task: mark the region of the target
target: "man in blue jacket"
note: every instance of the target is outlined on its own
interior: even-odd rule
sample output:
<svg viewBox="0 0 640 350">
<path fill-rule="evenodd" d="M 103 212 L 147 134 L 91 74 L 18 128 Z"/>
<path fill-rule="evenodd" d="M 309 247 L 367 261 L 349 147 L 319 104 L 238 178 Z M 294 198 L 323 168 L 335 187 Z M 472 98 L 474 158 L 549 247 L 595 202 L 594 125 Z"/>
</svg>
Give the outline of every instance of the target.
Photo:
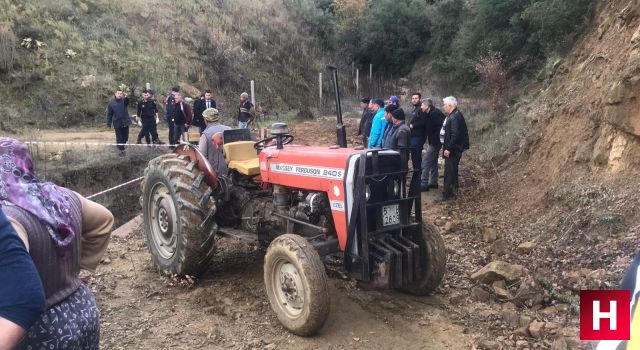
<svg viewBox="0 0 640 350">
<path fill-rule="evenodd" d="M 371 105 L 371 110 L 375 113 L 373 119 L 371 130 L 369 137 L 369 142 L 368 147 L 369 149 L 382 147 L 382 139 L 384 131 L 388 123 L 384 116 L 384 101 L 380 99 L 375 99 Z"/>
<path fill-rule="evenodd" d="M 128 143 L 129 131 L 129 127 L 132 123 L 131 119 L 128 114 L 128 106 L 129 100 L 126 93 L 122 91 L 122 89 L 118 88 L 115 93 L 115 98 L 109 102 L 107 110 L 107 127 L 109 128 L 113 127 L 115 131 L 117 147 L 120 151 L 120 155 L 124 155 L 125 146 L 123 144 Z"/>
</svg>

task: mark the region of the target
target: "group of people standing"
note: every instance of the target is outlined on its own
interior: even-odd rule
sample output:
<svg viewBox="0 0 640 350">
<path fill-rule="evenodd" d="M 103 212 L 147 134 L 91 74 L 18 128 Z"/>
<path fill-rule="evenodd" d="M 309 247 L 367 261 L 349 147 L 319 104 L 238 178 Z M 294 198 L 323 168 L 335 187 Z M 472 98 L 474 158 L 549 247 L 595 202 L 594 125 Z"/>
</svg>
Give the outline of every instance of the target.
<svg viewBox="0 0 640 350">
<path fill-rule="evenodd" d="M 390 96 L 388 100 L 365 98 L 361 98 L 362 116 L 360 122 L 358 134 L 362 136 L 363 145 L 371 149 L 380 149 L 409 150 L 413 172 L 410 188 L 410 194 L 417 194 L 419 189 L 425 191 L 438 188 L 438 160 L 441 149 L 445 161 L 444 192 L 438 202 L 447 201 L 456 197 L 458 188 L 458 167 L 463 152 L 469 148 L 469 137 L 465 120 L 458 107 L 457 99 L 451 96 L 443 99 L 443 108 L 445 113 L 435 107 L 432 99 L 422 99 L 422 95 L 416 92 L 411 95 L 412 110 L 408 122 L 404 111 L 399 105 L 401 100 L 396 96 Z M 427 151 L 423 152 L 426 143 Z"/>
<path fill-rule="evenodd" d="M 168 128 L 168 140 L 171 145 L 177 145 L 191 126 L 197 127 L 202 135 L 207 125 L 203 114 L 206 109 L 217 109 L 217 104 L 211 91 L 207 90 L 197 99 L 193 103 L 193 109 L 180 92 L 180 86 L 173 86 L 171 91 L 163 100 L 166 113 L 166 121 Z M 121 155 L 125 155 L 125 145 L 128 141 L 129 135 L 129 126 L 133 123 L 128 113 L 129 99 L 126 92 L 119 88 L 115 92 L 114 97 L 107 106 L 107 127 L 113 127 L 116 135 L 116 142 Z M 137 137 L 137 143 L 141 145 L 143 137 L 147 144 L 165 144 L 159 139 L 157 128 L 159 121 L 159 109 L 154 97 L 154 91 L 150 89 L 144 89 L 142 99 L 138 101 L 136 117 L 140 119 L 142 128 Z M 238 128 L 247 128 L 255 117 L 255 109 L 247 93 L 243 92 L 240 96 L 240 101 L 237 111 Z"/>
</svg>

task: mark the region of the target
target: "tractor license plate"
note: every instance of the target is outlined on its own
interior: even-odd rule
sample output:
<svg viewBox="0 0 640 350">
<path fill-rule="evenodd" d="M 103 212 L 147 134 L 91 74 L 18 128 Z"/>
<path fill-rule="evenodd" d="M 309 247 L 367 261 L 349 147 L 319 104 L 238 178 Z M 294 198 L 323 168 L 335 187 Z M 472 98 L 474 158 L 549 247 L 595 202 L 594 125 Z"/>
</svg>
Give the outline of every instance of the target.
<svg viewBox="0 0 640 350">
<path fill-rule="evenodd" d="M 382 206 L 382 220 L 383 226 L 388 226 L 395 225 L 400 223 L 399 210 L 399 204 L 396 204 L 392 205 Z"/>
</svg>

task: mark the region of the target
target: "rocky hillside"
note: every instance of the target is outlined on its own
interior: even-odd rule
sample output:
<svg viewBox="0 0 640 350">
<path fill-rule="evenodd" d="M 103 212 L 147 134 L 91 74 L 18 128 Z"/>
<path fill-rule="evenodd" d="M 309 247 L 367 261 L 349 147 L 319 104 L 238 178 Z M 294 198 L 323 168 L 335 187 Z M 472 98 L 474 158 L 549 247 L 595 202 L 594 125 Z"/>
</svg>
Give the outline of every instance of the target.
<svg viewBox="0 0 640 350">
<path fill-rule="evenodd" d="M 523 148 L 523 155 L 538 166 L 542 166 L 547 178 L 553 179 L 567 167 L 575 164 L 585 165 L 598 174 L 616 174 L 627 171 L 636 172 L 640 163 L 640 1 L 618 0 L 601 2 L 598 17 L 593 27 L 565 60 L 557 63 L 551 73 L 553 77 L 541 84 L 541 91 L 526 108 L 522 108 L 515 114 L 530 118 L 535 125 Z"/>
<path fill-rule="evenodd" d="M 22 1 L 0 0 L 0 87 L 5 92 L 0 129 L 7 131 L 36 126 L 40 128 L 102 123 L 106 102 L 117 85 L 125 84 L 138 94 L 148 81 L 158 92 L 166 93 L 173 84 L 188 83 L 201 90 L 211 88 L 225 112 L 235 106 L 239 93 L 250 89 L 250 80 L 256 80 L 257 102 L 265 109 L 295 109 L 317 95 L 317 73 L 323 70 L 326 63 L 322 50 L 291 8 L 276 0 L 257 1 L 153 0 L 117 2 L 102 0 L 28 0 Z"/>
</svg>

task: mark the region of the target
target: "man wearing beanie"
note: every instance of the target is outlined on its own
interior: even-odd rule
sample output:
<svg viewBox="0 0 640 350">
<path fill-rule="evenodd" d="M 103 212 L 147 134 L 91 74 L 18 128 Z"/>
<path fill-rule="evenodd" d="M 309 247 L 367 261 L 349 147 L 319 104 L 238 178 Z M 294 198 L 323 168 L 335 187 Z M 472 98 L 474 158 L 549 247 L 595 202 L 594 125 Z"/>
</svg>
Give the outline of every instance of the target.
<svg viewBox="0 0 640 350">
<path fill-rule="evenodd" d="M 370 133 L 372 123 L 372 119 L 374 115 L 369 106 L 371 100 L 368 96 L 361 99 L 360 105 L 363 110 L 360 122 L 359 124 L 358 135 L 362 136 L 363 140 L 363 145 L 368 145 L 368 137 Z"/>
<path fill-rule="evenodd" d="M 371 110 L 375 113 L 373 118 L 371 130 L 369 137 L 369 141 L 368 146 L 369 149 L 382 147 L 382 140 L 383 134 L 387 124 L 387 121 L 384 117 L 384 101 L 380 99 L 374 99 L 370 105 Z"/>
<path fill-rule="evenodd" d="M 400 150 L 402 148 L 410 147 L 410 142 L 409 142 L 411 130 L 405 123 L 405 114 L 403 109 L 397 107 L 391 114 L 391 127 L 385 140 L 385 144 L 383 148 L 396 150 Z"/>
<path fill-rule="evenodd" d="M 208 108 L 202 113 L 206 126 L 200 138 L 198 148 L 207 159 L 211 165 L 215 170 L 217 175 L 226 175 L 228 170 L 224 156 L 221 140 L 223 131 L 231 129 L 230 127 L 223 125 L 219 123 L 219 111 L 214 108 Z M 216 134 L 220 134 L 217 137 Z"/>
<path fill-rule="evenodd" d="M 384 109 L 384 117 L 387 122 L 387 123 L 383 132 L 382 143 L 384 149 L 384 146 L 390 131 L 391 131 L 393 125 L 392 120 L 392 113 L 398 108 L 397 106 L 388 104 Z"/>
</svg>

